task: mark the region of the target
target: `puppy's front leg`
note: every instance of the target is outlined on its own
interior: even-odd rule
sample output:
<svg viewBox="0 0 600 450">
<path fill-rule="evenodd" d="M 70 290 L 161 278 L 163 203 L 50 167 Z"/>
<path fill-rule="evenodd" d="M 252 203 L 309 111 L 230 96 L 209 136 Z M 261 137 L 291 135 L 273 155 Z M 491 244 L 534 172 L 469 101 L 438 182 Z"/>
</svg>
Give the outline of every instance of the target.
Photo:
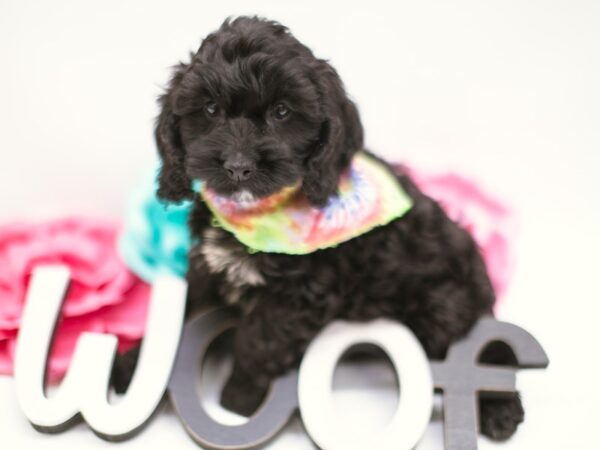
<svg viewBox="0 0 600 450">
<path fill-rule="evenodd" d="M 412 329 L 419 338 L 427 352 L 428 356 L 434 359 L 444 359 L 449 345 L 466 334 L 483 314 L 491 315 L 493 310 L 485 308 L 486 302 L 481 300 L 487 297 L 488 283 L 482 275 L 484 266 L 476 264 L 472 286 L 448 283 L 432 288 L 424 295 L 419 304 L 410 314 L 402 318 Z M 524 418 L 524 412 L 519 393 L 503 398 L 479 398 L 480 424 L 480 432 L 496 441 L 504 441 L 511 437 Z M 501 344 L 493 343 L 484 350 L 479 358 L 480 362 L 490 364 L 516 366 L 517 362 L 511 349 Z"/>
<path fill-rule="evenodd" d="M 519 424 L 523 422 L 525 413 L 519 393 L 515 393 L 505 398 L 480 398 L 479 402 L 480 420 L 480 432 L 495 441 L 503 442 L 510 438 L 516 431 Z M 516 367 L 518 364 L 513 352 L 509 347 L 497 342 L 495 342 L 486 347 L 480 356 L 479 361 L 486 364 L 503 365 Z"/>
<path fill-rule="evenodd" d="M 234 342 L 235 365 L 232 373 L 221 394 L 221 404 L 226 408 L 242 415 L 249 416 L 260 406 L 273 379 L 285 373 L 298 365 L 308 344 L 327 322 L 326 315 L 306 314 L 306 310 L 302 308 L 294 309 L 291 304 L 301 305 L 303 303 L 282 298 L 271 299 L 258 299 L 256 308 L 243 318 L 235 333 Z"/>
</svg>

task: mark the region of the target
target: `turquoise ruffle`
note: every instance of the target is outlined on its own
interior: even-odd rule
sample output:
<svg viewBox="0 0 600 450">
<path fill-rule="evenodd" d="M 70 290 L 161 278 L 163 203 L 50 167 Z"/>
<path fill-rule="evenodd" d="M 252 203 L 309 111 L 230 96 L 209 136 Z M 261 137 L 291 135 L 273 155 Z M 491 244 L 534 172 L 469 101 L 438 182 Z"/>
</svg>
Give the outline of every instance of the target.
<svg viewBox="0 0 600 450">
<path fill-rule="evenodd" d="M 157 186 L 155 170 L 151 175 L 146 178 L 133 193 L 130 199 L 125 216 L 124 228 L 119 239 L 119 252 L 124 261 L 132 271 L 148 283 L 152 283 L 158 274 L 168 274 L 180 276 L 185 276 L 188 265 L 188 253 L 192 243 L 187 223 L 192 205 L 192 201 L 186 201 L 179 204 L 165 203 L 156 197 Z"/>
</svg>

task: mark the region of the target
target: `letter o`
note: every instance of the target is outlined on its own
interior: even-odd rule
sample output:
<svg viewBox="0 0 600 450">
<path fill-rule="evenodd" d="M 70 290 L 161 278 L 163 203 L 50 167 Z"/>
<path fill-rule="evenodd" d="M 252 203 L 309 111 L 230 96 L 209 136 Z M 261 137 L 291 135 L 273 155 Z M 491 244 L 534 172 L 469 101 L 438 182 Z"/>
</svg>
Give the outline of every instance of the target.
<svg viewBox="0 0 600 450">
<path fill-rule="evenodd" d="M 173 406 L 189 435 L 203 448 L 216 449 L 253 449 L 262 445 L 275 436 L 287 423 L 297 408 L 297 380 L 298 372 L 294 370 L 273 380 L 265 401 L 246 423 L 239 425 L 225 425 L 214 420 L 206 411 L 201 403 L 196 390 L 196 375 L 199 371 L 198 362 L 202 362 L 211 342 L 219 335 L 228 329 L 236 326 L 237 320 L 233 307 L 209 311 L 194 318 L 185 325 L 178 354 L 173 369 L 168 391 Z"/>
<path fill-rule="evenodd" d="M 398 323 L 385 319 L 380 319 L 367 323 L 352 323 L 337 321 L 326 327 L 310 344 L 300 366 L 298 390 L 300 410 L 304 425 L 308 433 L 317 446 L 326 450 L 363 450 L 367 448 L 375 448 L 379 450 L 410 450 L 414 448 L 423 434 L 430 420 L 433 403 L 433 386 L 431 370 L 424 350 L 412 332 L 406 327 Z M 380 434 L 372 435 L 359 435 L 349 432 L 347 425 L 336 419 L 336 413 L 332 397 L 332 382 L 335 368 L 345 351 L 355 345 L 365 343 L 376 345 L 386 352 L 392 362 L 401 384 L 401 393 L 396 411 L 391 421 Z"/>
</svg>

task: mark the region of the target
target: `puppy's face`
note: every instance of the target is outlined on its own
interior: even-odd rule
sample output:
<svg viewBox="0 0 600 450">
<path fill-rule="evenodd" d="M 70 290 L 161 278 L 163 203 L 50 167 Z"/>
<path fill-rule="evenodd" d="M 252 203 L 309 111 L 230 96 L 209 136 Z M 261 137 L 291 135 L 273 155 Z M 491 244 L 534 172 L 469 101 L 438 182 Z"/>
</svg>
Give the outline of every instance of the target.
<svg viewBox="0 0 600 450">
<path fill-rule="evenodd" d="M 163 159 L 159 195 L 168 200 L 180 200 L 190 196 L 190 180 L 200 179 L 210 188 L 223 195 L 241 199 L 262 198 L 291 185 L 300 184 L 313 204 L 322 205 L 335 191 L 340 173 L 347 167 L 353 153 L 362 146 L 362 131 L 355 106 L 347 97 L 337 74 L 326 62 L 315 58 L 310 51 L 278 24 L 253 18 L 240 18 L 222 25 L 219 31 L 207 37 L 190 63 L 179 67 L 165 96 L 161 99 L 162 109 L 156 132 L 159 149 Z"/>
<path fill-rule="evenodd" d="M 281 45 L 274 34 L 268 34 L 266 40 L 258 40 L 256 36 L 240 35 L 223 36 L 213 47 L 205 46 L 196 58 L 192 71 L 185 77 L 175 103 L 175 110 L 181 117 L 181 138 L 187 155 L 185 171 L 189 178 L 204 180 L 208 187 L 224 195 L 263 197 L 301 181 L 306 169 L 303 163 L 318 144 L 324 117 L 320 107 L 317 87 L 310 76 L 310 70 L 303 60 L 309 56 L 298 46 Z"/>
</svg>

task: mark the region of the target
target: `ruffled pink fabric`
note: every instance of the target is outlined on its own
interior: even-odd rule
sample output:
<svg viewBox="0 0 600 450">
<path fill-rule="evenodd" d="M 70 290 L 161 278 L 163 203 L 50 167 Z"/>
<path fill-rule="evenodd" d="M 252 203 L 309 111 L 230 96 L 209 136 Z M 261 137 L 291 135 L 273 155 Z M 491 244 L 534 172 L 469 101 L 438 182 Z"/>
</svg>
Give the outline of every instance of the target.
<svg viewBox="0 0 600 450">
<path fill-rule="evenodd" d="M 114 334 L 119 338 L 119 350 L 124 351 L 140 340 L 143 335 L 147 311 L 150 287 L 128 270 L 118 255 L 116 245 L 118 226 L 112 222 L 90 219 L 73 218 L 53 221 L 39 225 L 20 223 L 0 227 L 0 374 L 11 374 L 17 335 L 30 276 L 33 268 L 38 265 L 59 263 L 69 267 L 71 274 L 71 282 L 62 310 L 62 315 L 53 344 L 48 365 L 48 380 L 57 381 L 63 376 L 67 368 L 77 340 L 82 331 L 92 331 Z"/>
<path fill-rule="evenodd" d="M 438 202 L 449 216 L 453 220 L 468 230 L 474 238 L 481 250 L 487 269 L 498 299 L 501 300 L 507 288 L 513 268 L 513 247 L 516 225 L 514 217 L 509 208 L 483 190 L 475 183 L 459 175 L 451 173 L 436 174 L 410 168 L 403 167 L 398 170 L 405 170 L 424 193 Z"/>
</svg>

